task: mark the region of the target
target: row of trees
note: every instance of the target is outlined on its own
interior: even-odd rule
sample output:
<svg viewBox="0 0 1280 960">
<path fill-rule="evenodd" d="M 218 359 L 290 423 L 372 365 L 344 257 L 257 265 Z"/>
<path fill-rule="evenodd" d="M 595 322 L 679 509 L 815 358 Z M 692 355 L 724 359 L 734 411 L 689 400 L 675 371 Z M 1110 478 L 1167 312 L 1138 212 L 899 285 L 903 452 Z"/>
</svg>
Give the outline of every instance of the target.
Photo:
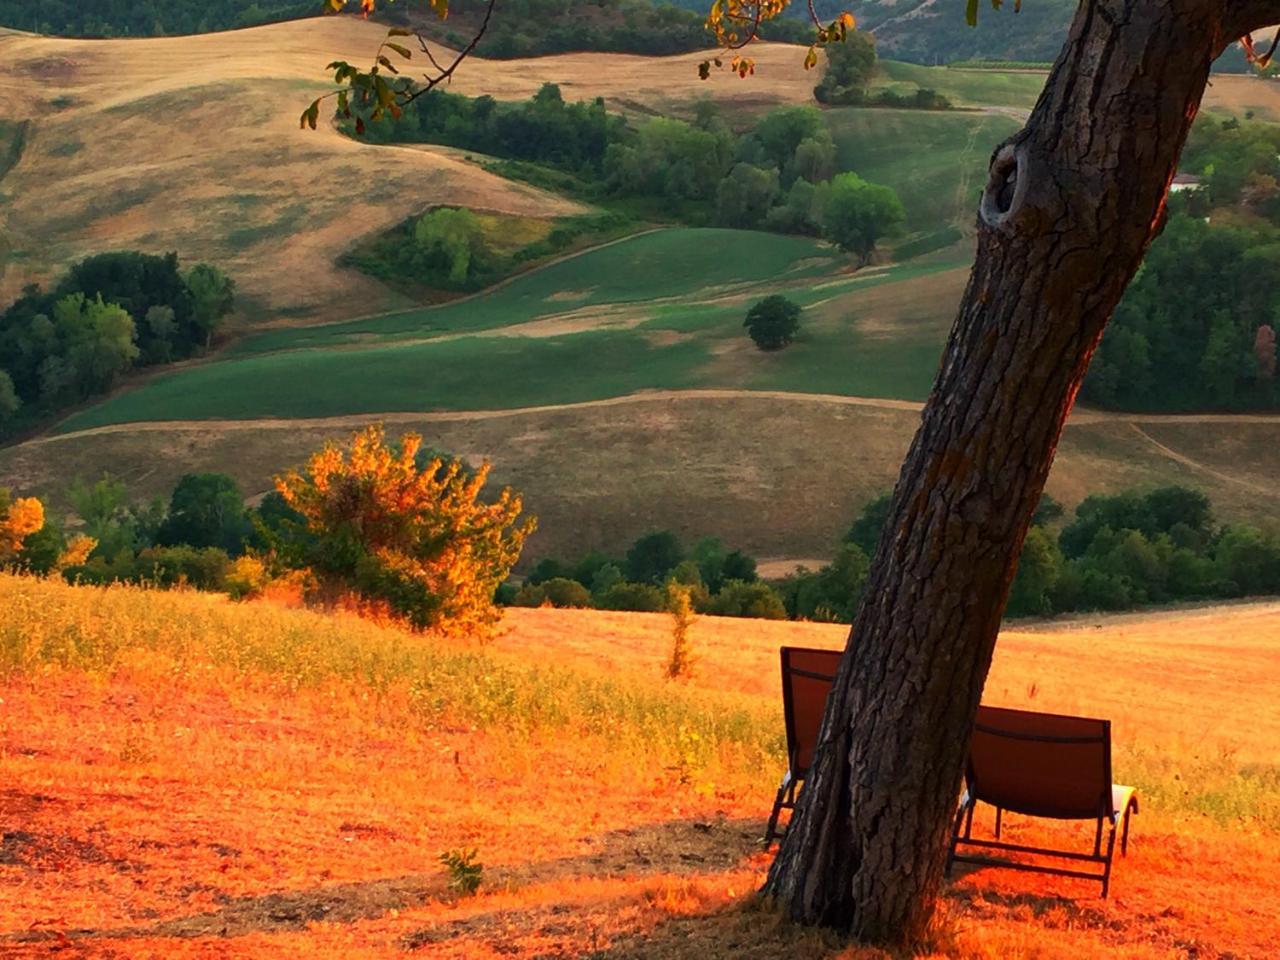
<svg viewBox="0 0 1280 960">
<path fill-rule="evenodd" d="M 202 0 L 94 0 L 93 4 L 78 0 L 43 0 L 35 4 L 22 0 L 0 0 L 0 25 L 37 33 L 79 37 L 133 37 L 190 34 L 224 30 L 316 14 L 316 4 L 311 0 L 224 0 L 215 4 Z"/>
<path fill-rule="evenodd" d="M 871 90 L 869 85 L 875 71 L 876 51 L 874 35 L 864 32 L 850 33 L 843 42 L 825 47 L 826 60 L 821 81 L 814 89 L 814 96 L 820 103 L 834 105 L 875 106 L 938 110 L 951 108 L 950 99 L 932 89 L 920 88 L 909 94 L 901 94 L 891 89 Z"/>
<path fill-rule="evenodd" d="M 594 607 L 601 609 L 652 612 L 667 610 L 673 594 L 668 584 L 680 586 L 679 596 L 687 597 L 695 611 L 714 615 L 782 619 L 787 615 L 779 594 L 758 578 L 755 560 L 738 549 L 728 550 L 717 538 L 702 538 L 688 551 L 672 531 L 656 531 L 637 538 L 622 559 L 595 550 L 573 564 L 545 557 L 531 571 L 519 589 L 509 585 L 500 592 L 501 601 L 520 606 Z"/>
<path fill-rule="evenodd" d="M 529 102 L 504 104 L 487 97 L 471 98 L 435 89 L 408 106 L 400 119 L 368 123 L 365 136 L 376 142 L 409 141 L 440 143 L 537 166 L 533 170 L 508 166 L 506 170 L 598 202 L 621 201 L 641 205 L 643 213 L 685 222 L 826 236 L 866 262 L 878 239 L 903 221 L 902 205 L 892 190 L 839 171 L 836 147 L 820 111 L 811 107 L 782 106 L 765 114 L 747 131 L 736 135 L 712 101 L 699 101 L 691 121 L 652 117 L 633 126 L 621 117 L 608 115 L 601 100 L 590 103 L 565 103 L 556 84 L 546 84 Z M 572 176 L 548 177 L 546 167 Z"/>
<path fill-rule="evenodd" d="M 1119 306 L 1084 381 L 1082 396 L 1087 402 L 1110 408 L 1160 411 L 1270 409 L 1280 406 L 1280 387 L 1277 383 L 1276 327 L 1280 318 L 1272 294 L 1280 277 L 1280 126 L 1203 116 L 1192 129 L 1180 168 L 1200 177 L 1200 183 L 1170 198 L 1170 219 L 1164 232 L 1151 246 L 1140 271 Z"/>
<path fill-rule="evenodd" d="M 0 566 L 40 575 L 57 574 L 79 583 L 140 582 L 162 587 L 183 585 L 248 597 L 281 577 L 301 586 L 308 598 L 327 604 L 354 599 L 357 608 L 398 619 L 418 629 L 480 633 L 498 618 L 493 596 L 516 562 L 534 521 L 521 516 L 521 498 L 507 489 L 488 502 L 479 498 L 488 476 L 487 464 L 474 469 L 423 448 L 419 436 L 409 433 L 395 443 L 387 443 L 381 428 L 371 427 L 355 435 L 347 447 L 329 444 L 303 466 L 275 478 L 276 489 L 250 508 L 233 478 L 216 472 L 183 476 L 167 500 L 132 503 L 124 483 L 106 476 L 92 482 L 76 481 L 65 494 L 75 516 L 73 525 L 52 516 L 33 497 L 16 500 L 0 491 Z"/>
<path fill-rule="evenodd" d="M 1118 307 L 1083 384 L 1082 400 L 1106 408 L 1161 411 L 1271 409 L 1280 406 L 1280 387 L 1277 383 L 1276 323 L 1280 319 L 1273 293 L 1280 281 L 1280 236 L 1272 227 L 1210 223 L 1184 212 L 1174 212 L 1163 235 L 1153 244 L 1138 275 Z"/>
<path fill-rule="evenodd" d="M 501 16 L 494 19 L 476 49 L 478 56 L 496 59 L 510 59 L 577 51 L 601 51 L 659 56 L 705 50 L 712 38 L 705 28 L 706 10 L 689 10 L 665 3 L 649 3 L 644 0 L 504 0 Z M 389 22 L 415 25 L 425 34 L 459 50 L 470 40 L 487 4 L 484 0 L 455 0 L 449 5 L 449 18 L 442 22 L 429 13 L 413 17 L 412 8 L 403 4 L 383 8 L 382 16 Z M 763 31 L 766 38 L 785 42 L 810 43 L 812 30 L 804 21 L 790 19 L 766 24 Z"/>
<path fill-rule="evenodd" d="M 1143 494 L 1133 493 L 1087 497 L 1055 535 L 1055 511 L 1042 508 L 1026 539 L 1007 609 L 1010 615 L 1041 615 L 1083 610 L 1119 610 L 1172 601 L 1218 599 L 1280 593 L 1280 539 L 1245 525 L 1218 525 L 1207 497 L 1198 491 L 1172 485 Z"/>
<path fill-rule="evenodd" d="M 234 283 L 217 268 L 204 263 L 182 273 L 176 253 L 155 256 L 134 252 L 100 254 L 79 262 L 48 292 L 33 285 L 0 315 L 0 437 L 58 409 L 109 390 L 122 374 L 135 367 L 167 363 L 206 349 L 234 303 Z"/>
</svg>

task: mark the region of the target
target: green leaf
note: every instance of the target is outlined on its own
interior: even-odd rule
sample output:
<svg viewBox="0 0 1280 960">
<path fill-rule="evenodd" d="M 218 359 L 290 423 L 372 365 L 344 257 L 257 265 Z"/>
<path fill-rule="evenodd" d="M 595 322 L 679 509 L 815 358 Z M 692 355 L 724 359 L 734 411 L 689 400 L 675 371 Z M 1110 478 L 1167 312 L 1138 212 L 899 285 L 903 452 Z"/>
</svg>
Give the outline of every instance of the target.
<svg viewBox="0 0 1280 960">
<path fill-rule="evenodd" d="M 408 37 L 414 35 L 414 31 L 410 29 L 401 27 L 389 29 L 388 34 L 389 37 Z"/>
<path fill-rule="evenodd" d="M 410 50 L 402 45 L 388 42 L 384 45 L 406 59 L 411 59 L 412 53 Z"/>
<path fill-rule="evenodd" d="M 966 20 L 969 26 L 975 27 L 977 23 L 978 8 L 979 4 L 978 0 L 967 0 L 966 13 Z"/>
</svg>

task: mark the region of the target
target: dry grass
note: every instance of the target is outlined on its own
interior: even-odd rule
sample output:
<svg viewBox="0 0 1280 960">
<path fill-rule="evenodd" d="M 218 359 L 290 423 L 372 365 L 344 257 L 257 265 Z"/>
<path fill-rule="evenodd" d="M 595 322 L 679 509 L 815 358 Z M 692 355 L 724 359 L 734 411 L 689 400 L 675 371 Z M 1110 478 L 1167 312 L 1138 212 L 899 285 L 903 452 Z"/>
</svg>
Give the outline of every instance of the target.
<svg viewBox="0 0 1280 960">
<path fill-rule="evenodd" d="M 455 647 L 354 621 L 203 596 L 73 588 L 0 576 L 0 784 L 0 952 L 7 957 L 579 957 L 882 957 L 779 922 L 750 898 L 769 862 L 755 845 L 780 764 L 775 661 L 781 642 L 840 646 L 842 628 L 702 618 L 692 628 L 700 674 L 675 684 L 660 677 L 670 635 L 667 617 L 590 612 L 512 611 L 503 635 L 486 648 Z M 1111 900 L 1069 881 L 979 870 L 947 889 L 935 957 L 1265 958 L 1280 935 L 1277 784 L 1251 796 L 1263 820 L 1223 806 L 1221 797 L 1245 798 L 1248 772 L 1280 765 L 1280 726 L 1268 694 L 1280 680 L 1272 645 L 1280 627 L 1280 608 L 1272 605 L 1008 633 L 1001 641 L 987 697 L 996 702 L 1099 713 L 1116 719 L 1120 775 L 1135 778 L 1146 799 L 1130 857 L 1119 865 Z M 476 846 L 486 871 L 479 896 L 462 899 L 448 890 L 439 853 Z"/>
<path fill-rule="evenodd" d="M 829 557 L 836 541 L 866 500 L 892 485 L 919 418 L 914 404 L 796 395 L 744 394 L 710 391 L 641 395 L 607 402 L 521 412 L 387 415 L 391 430 L 418 429 L 431 445 L 475 460 L 489 458 L 495 462 L 494 482 L 523 490 L 528 508 L 541 517 L 540 530 L 529 542 L 529 556 L 576 555 L 595 547 L 618 552 L 647 529 L 669 527 L 690 538 L 712 534 L 768 559 Z M 1264 418 L 1181 419 L 1097 414 L 1080 410 L 1070 422 L 1050 478 L 1049 492 L 1071 506 L 1090 493 L 1179 482 L 1208 492 L 1222 518 L 1280 528 L 1280 497 L 1272 480 L 1280 466 L 1273 419 Z M 272 473 L 298 462 L 328 439 L 343 437 L 367 417 L 325 421 L 261 421 L 164 425 L 125 425 L 0 449 L 0 482 L 17 490 L 61 497 L 72 471 L 90 476 L 106 469 L 126 479 L 135 496 L 167 495 L 182 473 L 207 470 L 231 472 L 251 495 L 267 491 Z M 775 477 L 799 476 L 784 498 L 776 495 Z M 1155 445 L 1135 435 L 1134 423 L 1161 443 Z"/>
<path fill-rule="evenodd" d="M 333 59 L 368 57 L 383 31 L 358 19 L 320 20 L 201 37 L 121 41 L 73 41 L 0 34 L 0 114 L 35 120 L 23 159 L 4 181 L 9 200 L 0 210 L 0 226 L 11 246 L 9 267 L 0 278 L 0 301 L 31 280 L 44 280 L 76 258 L 105 249 L 177 250 L 186 259 L 216 262 L 234 276 L 250 313 L 281 312 L 298 319 L 333 320 L 401 305 L 393 293 L 359 273 L 335 268 L 332 261 L 358 237 L 380 230 L 431 204 L 446 203 L 543 219 L 581 212 L 578 204 L 499 178 L 442 150 L 366 146 L 348 140 L 327 126 L 314 133 L 298 131 L 297 114 L 323 86 L 323 65 Z"/>
<path fill-rule="evenodd" d="M 186 259 L 214 261 L 234 275 L 251 313 L 278 312 L 312 321 L 341 319 L 400 306 L 393 293 L 354 271 L 333 268 L 332 261 L 358 237 L 386 228 L 427 205 L 442 203 L 545 219 L 582 211 L 575 203 L 486 173 L 453 151 L 423 147 L 371 147 L 351 142 L 328 127 L 304 135 L 296 117 L 313 96 L 325 90 L 323 65 L 334 59 L 368 60 L 386 29 L 353 17 L 330 17 L 211 35 L 119 41 L 83 41 L 43 38 L 0 30 L 0 117 L 35 120 L 23 159 L 4 181 L 8 201 L 0 209 L 0 233 L 5 237 L 10 261 L 0 275 L 0 302 L 32 280 L 46 280 L 71 261 L 106 248 L 177 249 Z M 525 99 L 545 81 L 559 82 L 568 97 L 606 96 L 614 108 L 652 107 L 704 93 L 760 104 L 809 98 L 812 83 L 795 48 L 763 47 L 758 60 L 769 67 L 768 83 L 747 84 L 722 74 L 702 85 L 696 80 L 697 55 L 661 59 L 602 55 L 549 57 L 515 64 L 475 60 L 459 75 L 456 90 Z"/>
</svg>

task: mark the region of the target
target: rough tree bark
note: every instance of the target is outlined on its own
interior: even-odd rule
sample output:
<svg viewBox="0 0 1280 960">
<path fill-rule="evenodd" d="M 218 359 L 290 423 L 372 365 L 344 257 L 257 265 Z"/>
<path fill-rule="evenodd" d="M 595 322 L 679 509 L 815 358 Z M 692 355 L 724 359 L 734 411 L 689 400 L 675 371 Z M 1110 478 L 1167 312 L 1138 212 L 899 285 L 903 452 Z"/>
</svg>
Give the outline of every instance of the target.
<svg viewBox="0 0 1280 960">
<path fill-rule="evenodd" d="M 819 748 L 799 808 L 763 888 L 794 921 L 842 927 L 863 941 L 912 944 L 926 934 L 941 881 L 948 827 L 960 787 L 965 746 L 985 681 L 1018 555 L 1087 363 L 1118 300 L 1164 220 L 1166 193 L 1215 56 L 1243 33 L 1280 21 L 1280 0 L 1082 0 L 1068 38 L 1026 127 L 995 151 L 980 208 L 977 258 L 935 384 L 895 489 L 894 500 L 827 710 Z"/>
</svg>

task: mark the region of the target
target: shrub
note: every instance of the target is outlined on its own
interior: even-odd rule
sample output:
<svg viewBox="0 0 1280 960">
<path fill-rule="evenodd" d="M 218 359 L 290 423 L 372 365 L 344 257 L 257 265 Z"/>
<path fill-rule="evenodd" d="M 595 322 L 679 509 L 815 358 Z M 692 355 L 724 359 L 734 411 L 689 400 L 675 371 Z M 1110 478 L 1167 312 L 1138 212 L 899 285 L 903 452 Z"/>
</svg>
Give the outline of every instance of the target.
<svg viewBox="0 0 1280 960">
<path fill-rule="evenodd" d="M 787 611 L 779 594 L 763 582 L 748 583 L 741 581 L 727 581 L 716 595 L 711 598 L 708 610 L 714 615 L 767 619 L 786 619 Z"/>
<path fill-rule="evenodd" d="M 753 305 L 748 312 L 744 324 L 750 337 L 759 349 L 769 351 L 782 349 L 792 342 L 799 327 L 801 306 L 781 295 L 771 295 Z"/>
<path fill-rule="evenodd" d="M 673 646 L 667 669 L 668 676 L 674 678 L 690 676 L 693 672 L 694 660 L 689 635 L 694 619 L 690 587 L 673 580 L 667 583 L 667 604 L 673 620 Z"/>
<path fill-rule="evenodd" d="M 590 607 L 592 598 L 587 588 L 577 581 L 562 577 L 557 577 L 544 582 L 541 587 L 545 601 L 558 608 L 581 608 Z"/>
<path fill-rule="evenodd" d="M 239 600 L 256 596 L 262 592 L 271 579 L 266 563 L 259 557 L 250 554 L 246 554 L 234 559 L 224 578 L 227 591 L 232 599 Z"/>
<path fill-rule="evenodd" d="M 508 576 L 535 521 L 521 518 L 522 498 L 505 488 L 491 504 L 477 500 L 490 472 L 487 462 L 472 473 L 457 462 L 434 458 L 421 465 L 416 461 L 422 437 L 407 433 L 397 447 L 387 446 L 381 427 L 370 427 L 354 436 L 347 450 L 331 444 L 310 458 L 305 468 L 276 478 L 276 487 L 291 507 L 303 515 L 314 538 L 307 555 L 322 590 L 351 589 L 369 601 L 384 602 L 412 627 L 456 634 L 486 631 L 499 617 L 492 600 L 498 585 Z"/>
<path fill-rule="evenodd" d="M 652 584 L 621 581 L 603 591 L 596 599 L 597 608 L 610 610 L 648 612 L 660 612 L 665 609 L 666 599 L 662 590 Z"/>
</svg>

